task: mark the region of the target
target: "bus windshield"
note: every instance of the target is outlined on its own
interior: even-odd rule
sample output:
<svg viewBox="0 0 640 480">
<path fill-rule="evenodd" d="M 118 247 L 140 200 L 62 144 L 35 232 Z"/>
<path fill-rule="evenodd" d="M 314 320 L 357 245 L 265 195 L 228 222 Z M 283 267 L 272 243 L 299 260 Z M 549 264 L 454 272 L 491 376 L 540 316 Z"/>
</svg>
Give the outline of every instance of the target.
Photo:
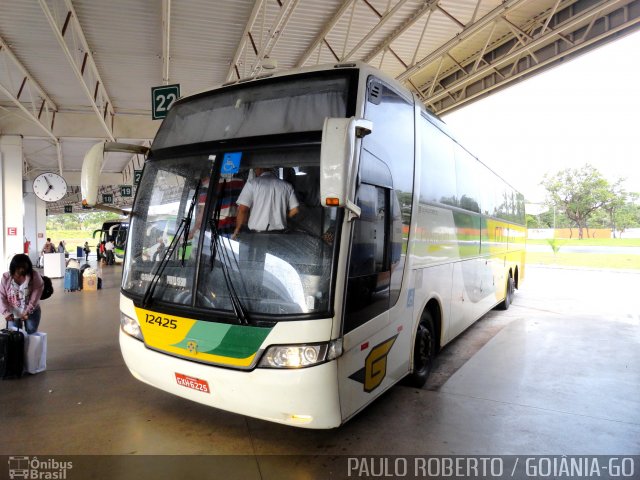
<svg viewBox="0 0 640 480">
<path fill-rule="evenodd" d="M 309 318 L 307 314 L 328 313 L 330 304 L 331 271 L 334 264 L 334 240 L 337 236 L 338 208 L 321 207 L 319 195 L 319 146 L 293 146 L 258 150 L 214 151 L 188 156 L 175 156 L 147 162 L 132 215 L 127 256 L 123 273 L 123 292 L 135 298 L 145 296 L 151 282 L 156 283 L 151 300 L 154 304 L 206 312 L 237 312 L 237 303 L 249 318 L 274 316 L 272 320 L 281 319 Z M 290 220 L 285 231 L 254 232 L 244 229 L 236 239 L 231 238 L 235 228 L 236 201 L 247 179 L 252 177 L 254 168 L 270 168 L 276 176 L 292 185 L 299 203 L 299 213 Z M 234 174 L 221 175 L 221 167 L 227 154 L 238 160 L 238 169 Z"/>
</svg>

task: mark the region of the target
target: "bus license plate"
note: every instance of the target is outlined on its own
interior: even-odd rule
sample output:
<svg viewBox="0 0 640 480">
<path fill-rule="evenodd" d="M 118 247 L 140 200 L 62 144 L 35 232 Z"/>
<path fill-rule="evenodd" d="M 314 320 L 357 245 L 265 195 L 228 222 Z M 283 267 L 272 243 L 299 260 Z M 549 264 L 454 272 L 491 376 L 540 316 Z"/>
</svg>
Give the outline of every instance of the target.
<svg viewBox="0 0 640 480">
<path fill-rule="evenodd" d="M 176 380 L 179 385 L 199 391 L 206 393 L 210 393 L 208 382 L 204 380 L 189 376 L 181 374 L 176 372 L 175 375 Z"/>
</svg>

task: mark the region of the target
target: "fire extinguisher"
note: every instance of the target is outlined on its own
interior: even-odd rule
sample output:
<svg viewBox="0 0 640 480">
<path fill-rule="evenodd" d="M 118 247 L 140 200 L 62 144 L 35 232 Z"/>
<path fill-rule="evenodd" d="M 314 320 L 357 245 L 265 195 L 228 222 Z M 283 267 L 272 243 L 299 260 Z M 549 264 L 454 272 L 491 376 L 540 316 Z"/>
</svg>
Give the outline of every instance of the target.
<svg viewBox="0 0 640 480">
<path fill-rule="evenodd" d="M 25 240 L 24 243 L 24 252 L 22 253 L 28 254 L 29 252 L 30 245 L 30 241 L 29 240 Z"/>
</svg>

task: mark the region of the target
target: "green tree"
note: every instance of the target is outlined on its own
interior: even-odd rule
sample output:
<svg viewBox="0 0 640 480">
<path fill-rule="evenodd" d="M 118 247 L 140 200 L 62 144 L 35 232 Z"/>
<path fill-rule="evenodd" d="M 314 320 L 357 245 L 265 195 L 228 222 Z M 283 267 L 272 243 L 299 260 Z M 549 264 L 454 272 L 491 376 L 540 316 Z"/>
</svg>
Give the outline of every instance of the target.
<svg viewBox="0 0 640 480">
<path fill-rule="evenodd" d="M 533 229 L 542 228 L 540 222 L 539 216 L 532 215 L 530 214 L 526 214 L 526 225 L 528 229 Z"/>
<path fill-rule="evenodd" d="M 542 226 L 539 228 L 569 228 L 572 226 L 572 222 L 569 219 L 564 212 L 556 208 L 556 211 L 554 211 L 553 207 L 548 210 L 544 212 L 539 215 L 540 223 Z"/>
<path fill-rule="evenodd" d="M 611 224 L 611 220 L 608 212 L 604 208 L 598 210 L 593 213 L 589 219 L 588 224 L 589 229 L 601 229 L 610 228 Z"/>
<path fill-rule="evenodd" d="M 611 185 L 608 194 L 608 199 L 603 206 L 603 210 L 607 213 L 609 221 L 609 226 L 612 230 L 613 238 L 616 238 L 616 214 L 619 209 L 626 205 L 630 197 L 628 192 L 626 192 L 622 186 L 623 180 L 619 179 L 615 184 Z"/>
<path fill-rule="evenodd" d="M 603 207 L 610 199 L 610 184 L 594 166 L 587 164 L 578 170 L 570 168 L 562 170 L 552 175 L 546 174 L 541 184 L 547 189 L 547 203 L 555 206 L 564 213 L 577 227 L 579 231 L 579 239 L 583 239 L 583 229 L 587 228 L 587 222 L 594 212 Z"/>
<path fill-rule="evenodd" d="M 113 220 L 123 218 L 115 212 L 96 211 L 94 212 L 88 212 L 54 215 L 47 217 L 47 230 L 86 230 L 92 233 L 95 230 L 100 229 L 105 221 Z"/>
<path fill-rule="evenodd" d="M 615 215 L 614 213 L 616 227 L 621 237 L 624 231 L 628 228 L 636 228 L 640 227 L 640 205 L 634 202 L 628 202 L 620 208 L 616 210 Z M 634 197 L 637 199 L 638 195 L 633 193 L 632 198 Z"/>
</svg>

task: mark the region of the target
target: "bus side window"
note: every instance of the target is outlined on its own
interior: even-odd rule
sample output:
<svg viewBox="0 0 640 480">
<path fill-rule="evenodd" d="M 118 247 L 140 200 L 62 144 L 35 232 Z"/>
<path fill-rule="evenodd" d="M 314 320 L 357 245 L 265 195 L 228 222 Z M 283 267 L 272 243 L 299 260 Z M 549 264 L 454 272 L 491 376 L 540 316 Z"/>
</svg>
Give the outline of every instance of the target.
<svg viewBox="0 0 640 480">
<path fill-rule="evenodd" d="M 390 189 L 365 184 L 361 184 L 358 193 L 357 203 L 361 210 L 361 217 L 355 221 L 352 241 L 347 296 L 345 311 L 346 315 L 344 333 L 349 332 L 385 311 L 389 308 L 389 291 L 390 269 L 388 242 L 390 231 Z"/>
</svg>

